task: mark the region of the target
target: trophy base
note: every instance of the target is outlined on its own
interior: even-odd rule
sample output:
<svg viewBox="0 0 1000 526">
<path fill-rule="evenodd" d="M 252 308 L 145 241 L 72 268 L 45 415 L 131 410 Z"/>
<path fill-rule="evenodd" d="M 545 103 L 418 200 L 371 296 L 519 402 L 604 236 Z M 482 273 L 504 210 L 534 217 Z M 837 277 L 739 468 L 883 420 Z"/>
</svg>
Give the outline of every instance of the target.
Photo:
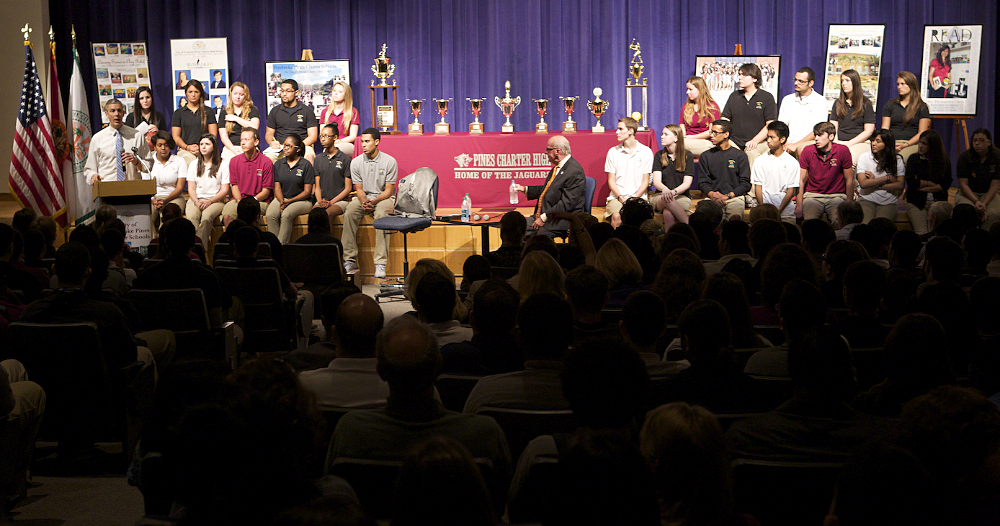
<svg viewBox="0 0 1000 526">
<path fill-rule="evenodd" d="M 513 133 L 514 131 L 514 126 L 512 125 L 507 125 L 505 124 L 501 126 L 501 132 L 504 133 Z"/>
<path fill-rule="evenodd" d="M 542 134 L 543 133 L 548 133 L 548 127 L 547 123 L 540 123 L 536 124 L 536 133 Z"/>
<path fill-rule="evenodd" d="M 595 133 L 603 133 L 605 132 L 605 128 L 601 125 L 597 125 L 597 126 L 592 127 L 592 132 Z"/>
<path fill-rule="evenodd" d="M 568 121 L 563 123 L 562 128 L 563 133 L 576 133 L 577 131 L 576 122 L 570 122 Z"/>
<path fill-rule="evenodd" d="M 484 134 L 484 125 L 481 123 L 469 123 L 469 134 Z"/>
<path fill-rule="evenodd" d="M 450 123 L 435 123 L 435 135 L 445 135 L 450 134 Z"/>
<path fill-rule="evenodd" d="M 645 126 L 639 126 L 637 130 L 637 131 L 644 132 L 649 130 L 649 128 Z"/>
<path fill-rule="evenodd" d="M 424 134 L 423 128 L 423 124 L 419 123 L 411 123 L 409 126 L 408 133 L 413 134 Z"/>
</svg>

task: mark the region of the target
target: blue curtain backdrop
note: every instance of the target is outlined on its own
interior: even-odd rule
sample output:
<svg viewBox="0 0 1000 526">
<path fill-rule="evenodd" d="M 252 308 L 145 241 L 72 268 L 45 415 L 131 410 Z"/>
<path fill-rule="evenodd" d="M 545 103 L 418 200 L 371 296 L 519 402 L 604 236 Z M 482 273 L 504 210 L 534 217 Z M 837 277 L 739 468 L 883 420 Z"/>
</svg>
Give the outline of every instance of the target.
<svg viewBox="0 0 1000 526">
<path fill-rule="evenodd" d="M 821 88 L 828 23 L 887 24 L 878 106 L 895 96 L 895 73 L 907 69 L 920 77 L 923 25 L 985 23 L 977 116 L 969 121 L 969 130 L 980 127 L 995 128 L 997 53 L 997 2 L 968 0 L 946 2 L 851 0 L 828 2 L 724 0 L 521 0 L 516 2 L 493 0 L 248 0 L 50 0 L 51 17 L 57 35 L 61 81 L 68 85 L 70 24 L 76 25 L 83 72 L 91 100 L 91 115 L 99 111 L 89 42 L 147 41 L 153 87 L 160 108 L 170 110 L 170 38 L 228 37 L 230 79 L 246 82 L 255 101 L 264 101 L 264 61 L 300 59 L 302 48 L 311 48 L 316 59 L 350 59 L 354 105 L 360 110 L 362 129 L 370 122 L 370 65 L 384 42 L 396 67 L 402 125 L 411 121 L 405 98 L 454 98 L 447 119 L 454 131 L 466 131 L 473 118 L 465 98 L 486 97 L 482 118 L 488 131 L 498 131 L 503 118 L 492 100 L 510 79 L 513 95 L 523 99 L 513 118 L 517 130 L 530 130 L 538 119 L 531 98 L 553 98 L 546 121 L 553 123 L 565 119 L 558 96 L 581 96 L 575 117 L 583 130 L 594 124 L 585 104 L 594 87 L 601 87 L 612 108 L 602 122 L 607 126 L 625 113 L 625 89 L 632 37 L 640 40 L 650 85 L 649 122 L 654 131 L 676 120 L 685 96 L 685 80 L 694 73 L 695 54 L 728 55 L 741 42 L 745 54 L 781 54 L 782 67 L 779 99 L 792 91 L 792 77 L 796 68 L 808 65 L 818 72 L 816 87 Z M 938 119 L 934 124 L 956 157 L 954 120 Z"/>
</svg>

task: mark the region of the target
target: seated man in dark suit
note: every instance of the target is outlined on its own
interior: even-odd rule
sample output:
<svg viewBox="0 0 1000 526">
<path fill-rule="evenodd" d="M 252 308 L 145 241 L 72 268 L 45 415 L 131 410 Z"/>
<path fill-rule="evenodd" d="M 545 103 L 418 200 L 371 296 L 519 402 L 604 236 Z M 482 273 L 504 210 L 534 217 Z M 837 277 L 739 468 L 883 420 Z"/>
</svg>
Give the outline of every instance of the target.
<svg viewBox="0 0 1000 526">
<path fill-rule="evenodd" d="M 583 212 L 585 208 L 585 198 L 586 182 L 583 168 L 578 161 L 571 157 L 570 145 L 566 137 L 559 135 L 550 138 L 547 143 L 546 153 L 550 161 L 554 166 L 544 185 L 526 186 L 516 185 L 517 191 L 525 193 L 528 200 L 537 200 L 534 212 L 527 220 L 529 234 L 540 234 L 552 238 L 565 232 L 569 227 L 569 221 L 550 219 L 547 214 L 554 211 Z"/>
<path fill-rule="evenodd" d="M 512 470 L 510 454 L 503 431 L 492 418 L 448 411 L 434 397 L 434 387 L 441 361 L 438 345 L 432 330 L 414 317 L 404 315 L 393 319 L 379 334 L 376 345 L 377 372 L 390 385 L 386 408 L 350 412 L 341 417 L 331 440 L 327 457 L 329 462 L 344 457 L 378 460 L 402 460 L 413 447 L 433 436 L 444 435 L 456 440 L 466 447 L 474 458 L 491 459 L 496 481 L 486 481 L 502 488 L 509 482 Z"/>
<path fill-rule="evenodd" d="M 845 460 L 850 452 L 869 439 L 886 438 L 893 428 L 887 419 L 865 415 L 857 412 L 846 403 L 853 390 L 854 380 L 850 351 L 845 340 L 828 326 L 809 330 L 790 342 L 788 360 L 793 389 L 792 398 L 771 412 L 734 422 L 727 433 L 733 457 L 766 460 L 812 462 L 837 462 Z"/>
<path fill-rule="evenodd" d="M 524 360 L 520 346 L 515 335 L 519 302 L 518 293 L 508 282 L 500 278 L 494 277 L 484 281 L 473 297 L 473 306 L 468 317 L 474 333 L 470 341 L 445 344 L 441 348 L 443 362 L 442 373 L 476 375 L 494 375 L 522 369 Z"/>
<path fill-rule="evenodd" d="M 471 391 L 463 411 L 467 413 L 474 413 L 480 406 L 488 406 L 518 409 L 540 409 L 551 410 L 568 409 L 569 405 L 563 394 L 560 376 L 564 356 L 568 349 L 572 332 L 572 312 L 567 302 L 552 294 L 537 294 L 528 298 L 521 307 L 518 316 L 521 337 L 526 353 L 525 370 L 490 376 L 482 378 Z"/>
</svg>

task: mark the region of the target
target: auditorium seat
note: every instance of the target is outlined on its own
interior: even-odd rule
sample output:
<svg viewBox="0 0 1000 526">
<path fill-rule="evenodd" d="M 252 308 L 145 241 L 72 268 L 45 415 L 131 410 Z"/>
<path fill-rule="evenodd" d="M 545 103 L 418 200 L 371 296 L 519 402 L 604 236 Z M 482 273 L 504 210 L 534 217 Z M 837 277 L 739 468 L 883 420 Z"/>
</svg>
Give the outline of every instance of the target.
<svg viewBox="0 0 1000 526">
<path fill-rule="evenodd" d="M 174 332 L 177 344 L 177 360 L 205 359 L 224 360 L 234 367 L 237 356 L 237 344 L 236 327 L 233 321 L 224 322 L 220 328 L 212 328 L 203 291 L 196 288 L 155 290 L 133 289 L 129 292 L 128 300 L 135 307 L 144 323 L 143 330 L 158 329 L 167 329 Z"/>
<path fill-rule="evenodd" d="M 518 459 L 529 442 L 538 436 L 559 433 L 569 433 L 576 429 L 577 425 L 571 410 L 539 410 L 517 409 L 489 406 L 481 406 L 476 410 L 476 414 L 492 417 L 498 423 L 505 434 L 512 459 Z"/>
<path fill-rule="evenodd" d="M 245 315 L 244 342 L 239 354 L 246 354 L 252 357 L 258 353 L 285 352 L 295 347 L 297 314 L 296 302 L 287 302 L 283 299 L 282 290 L 278 269 L 267 267 L 237 268 L 222 266 L 215 269 L 221 283 L 232 294 L 242 301 Z"/>
<path fill-rule="evenodd" d="M 436 386 L 442 402 L 446 409 L 459 412 L 463 410 L 469 395 L 482 376 L 470 375 L 446 374 L 440 374 L 436 381 Z"/>
<path fill-rule="evenodd" d="M 840 463 L 814 463 L 769 461 L 745 459 L 736 459 L 732 462 L 733 470 L 735 505 L 734 512 L 751 514 L 762 524 L 821 524 L 830 506 L 841 467 Z"/>
</svg>

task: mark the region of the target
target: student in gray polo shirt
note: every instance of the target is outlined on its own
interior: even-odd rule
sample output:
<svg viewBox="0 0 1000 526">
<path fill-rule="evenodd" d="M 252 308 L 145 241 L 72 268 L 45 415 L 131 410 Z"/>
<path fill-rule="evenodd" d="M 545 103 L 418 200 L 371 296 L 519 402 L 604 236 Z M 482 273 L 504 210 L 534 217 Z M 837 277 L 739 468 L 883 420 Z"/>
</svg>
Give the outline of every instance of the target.
<svg viewBox="0 0 1000 526">
<path fill-rule="evenodd" d="M 376 128 L 368 128 L 361 133 L 363 154 L 353 159 L 351 163 L 351 177 L 355 190 L 355 195 L 344 213 L 344 226 L 342 238 L 344 249 L 345 270 L 352 274 L 358 272 L 357 258 L 358 250 L 356 236 L 359 224 L 364 215 L 371 214 L 376 219 L 386 216 L 394 207 L 394 197 L 398 171 L 396 160 L 387 154 L 379 151 L 380 134 Z M 376 244 L 374 254 L 375 278 L 385 278 L 388 255 L 388 246 L 389 234 L 385 231 L 376 231 L 375 236 Z"/>
</svg>

